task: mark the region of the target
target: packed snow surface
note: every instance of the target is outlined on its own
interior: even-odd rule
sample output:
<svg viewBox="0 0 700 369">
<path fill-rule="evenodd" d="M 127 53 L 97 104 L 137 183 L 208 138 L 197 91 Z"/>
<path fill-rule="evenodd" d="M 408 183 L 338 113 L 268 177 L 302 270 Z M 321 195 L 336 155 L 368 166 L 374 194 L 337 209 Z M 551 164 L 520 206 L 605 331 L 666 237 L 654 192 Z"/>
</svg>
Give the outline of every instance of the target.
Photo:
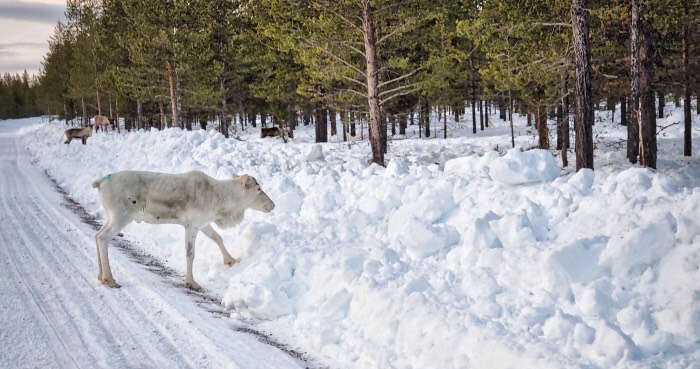
<svg viewBox="0 0 700 369">
<path fill-rule="evenodd" d="M 368 164 L 369 150 L 367 144 L 305 143 L 303 132 L 288 144 L 276 139 L 227 139 L 211 130 L 95 134 L 86 144 L 61 144 L 61 124 L 41 124 L 26 130 L 23 140 L 38 162 L 91 211 L 102 214 L 96 191 L 89 185 L 94 179 L 120 169 L 172 172 L 200 170 L 220 180 L 243 174 L 253 175 L 278 206 L 271 215 L 249 211 L 240 227 L 222 232 L 231 254 L 243 261 L 231 268 L 224 267 L 215 244 L 203 237 L 198 238 L 194 277 L 205 287 L 219 294 L 235 319 L 245 319 L 335 368 L 700 368 L 700 154 L 697 128 L 693 158 L 679 157 L 680 128 L 666 130 L 660 135 L 659 172 L 632 166 L 624 161 L 624 146 L 616 146 L 625 129 L 606 120 L 605 112 L 596 123 L 596 171 L 563 169 L 549 150 L 521 150 L 535 139 L 523 132 L 515 150 L 503 150 L 510 142 L 505 124 L 492 117 L 492 130 L 459 138 L 391 141 L 387 168 Z M 175 269 L 185 269 L 184 233 L 180 227 L 133 224 L 123 232 Z M 668 123 L 677 118 L 679 108 L 669 116 Z M 520 118 L 517 129 L 527 130 Z"/>
</svg>

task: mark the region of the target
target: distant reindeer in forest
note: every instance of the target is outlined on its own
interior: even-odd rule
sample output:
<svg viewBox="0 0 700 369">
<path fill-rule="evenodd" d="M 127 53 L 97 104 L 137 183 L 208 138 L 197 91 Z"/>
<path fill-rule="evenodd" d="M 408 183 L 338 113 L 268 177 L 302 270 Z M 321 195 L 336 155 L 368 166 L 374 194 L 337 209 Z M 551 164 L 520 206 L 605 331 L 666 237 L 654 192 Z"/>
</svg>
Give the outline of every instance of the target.
<svg viewBox="0 0 700 369">
<path fill-rule="evenodd" d="M 278 136 L 282 138 L 285 143 L 287 142 L 287 137 L 294 138 L 292 131 L 287 128 L 280 127 L 264 128 L 261 127 L 261 133 L 260 138 L 270 137 L 274 137 Z"/>
<path fill-rule="evenodd" d="M 88 125 L 87 127 L 81 128 L 73 128 L 65 130 L 64 135 L 66 139 L 65 144 L 70 144 L 73 138 L 80 138 L 83 145 L 85 145 L 88 137 L 92 136 L 92 125 Z"/>
<path fill-rule="evenodd" d="M 92 119 L 94 119 L 94 123 L 97 131 L 101 126 L 104 132 L 107 128 L 110 124 L 110 121 L 108 117 L 101 115 L 97 115 Z"/>
</svg>

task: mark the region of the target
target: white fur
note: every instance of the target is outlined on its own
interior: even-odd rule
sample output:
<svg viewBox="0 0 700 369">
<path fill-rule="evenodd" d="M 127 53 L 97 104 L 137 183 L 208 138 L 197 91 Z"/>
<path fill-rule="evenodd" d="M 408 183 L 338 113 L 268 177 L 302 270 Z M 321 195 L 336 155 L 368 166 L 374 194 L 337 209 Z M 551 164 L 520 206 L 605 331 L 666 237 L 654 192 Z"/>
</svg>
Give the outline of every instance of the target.
<svg viewBox="0 0 700 369">
<path fill-rule="evenodd" d="M 200 230 L 208 237 L 215 241 L 221 252 L 225 264 L 232 265 L 236 262 L 227 251 L 219 234 L 210 226 L 214 221 L 219 227 L 229 228 L 238 224 L 243 218 L 245 210 L 249 208 L 266 212 L 272 211 L 275 205 L 261 189 L 256 180 L 252 177 L 245 175 L 229 180 L 217 180 L 199 171 L 194 171 L 181 174 L 170 174 L 151 172 L 123 171 L 108 175 L 92 183 L 93 187 L 98 188 L 106 216 L 105 225 L 96 233 L 96 240 L 99 270 L 98 280 L 111 287 L 119 287 L 112 277 L 107 251 L 108 241 L 127 225 L 133 221 L 157 224 L 178 224 L 184 226 L 186 232 L 185 241 L 187 261 L 185 280 L 185 287 L 199 290 L 198 284 L 193 280 L 192 267 L 195 240 Z"/>
</svg>

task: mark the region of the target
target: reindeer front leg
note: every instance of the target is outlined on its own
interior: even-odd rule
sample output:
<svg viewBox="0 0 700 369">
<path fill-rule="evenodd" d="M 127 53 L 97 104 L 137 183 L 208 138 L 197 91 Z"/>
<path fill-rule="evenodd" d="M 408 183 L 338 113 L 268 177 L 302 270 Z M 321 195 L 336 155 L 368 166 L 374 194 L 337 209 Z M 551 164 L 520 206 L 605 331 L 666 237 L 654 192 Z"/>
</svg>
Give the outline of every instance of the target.
<svg viewBox="0 0 700 369">
<path fill-rule="evenodd" d="M 195 243 L 196 239 L 199 229 L 186 224 L 185 229 L 186 263 L 185 286 L 186 288 L 198 291 L 202 289 L 194 280 L 192 271 L 194 255 L 195 255 Z"/>
<path fill-rule="evenodd" d="M 210 226 L 212 225 L 207 225 L 201 229 L 202 233 L 216 243 L 222 255 L 223 263 L 228 266 L 232 266 L 240 260 L 235 259 L 229 254 L 224 245 L 223 240 L 219 234 Z"/>
</svg>

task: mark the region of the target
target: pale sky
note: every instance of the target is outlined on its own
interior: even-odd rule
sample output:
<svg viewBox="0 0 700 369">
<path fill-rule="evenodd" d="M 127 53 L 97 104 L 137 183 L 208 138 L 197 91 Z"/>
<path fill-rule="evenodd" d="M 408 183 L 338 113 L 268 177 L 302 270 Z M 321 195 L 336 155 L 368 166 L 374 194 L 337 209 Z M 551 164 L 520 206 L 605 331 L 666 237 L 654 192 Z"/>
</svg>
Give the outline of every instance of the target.
<svg viewBox="0 0 700 369">
<path fill-rule="evenodd" d="M 63 19 L 63 13 L 65 9 L 65 0 L 35 0 L 31 1 L 17 0 L 0 0 L 0 74 L 20 72 L 26 69 L 30 74 L 38 72 L 43 57 L 48 50 L 48 40 L 52 33 L 57 22 Z"/>
</svg>

